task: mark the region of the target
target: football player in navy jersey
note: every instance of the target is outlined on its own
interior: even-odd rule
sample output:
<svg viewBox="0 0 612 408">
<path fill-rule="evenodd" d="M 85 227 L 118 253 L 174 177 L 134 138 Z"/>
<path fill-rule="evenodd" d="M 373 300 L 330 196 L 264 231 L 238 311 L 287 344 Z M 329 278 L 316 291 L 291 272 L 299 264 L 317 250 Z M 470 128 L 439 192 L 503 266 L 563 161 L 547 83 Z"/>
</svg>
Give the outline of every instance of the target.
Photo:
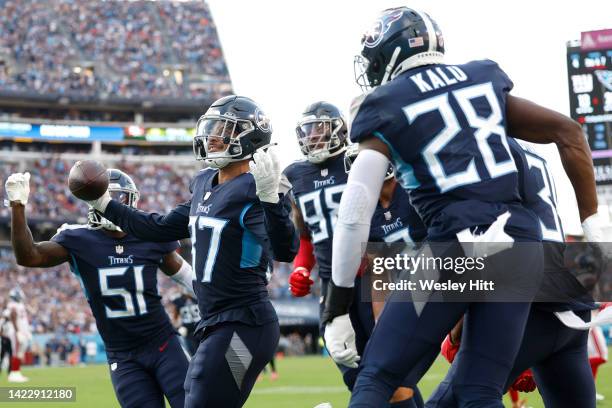
<svg viewBox="0 0 612 408">
<path fill-rule="evenodd" d="M 82 286 L 95 319 L 97 327 L 105 345 L 111 378 L 117 398 L 122 407 L 165 407 L 164 395 L 173 407 L 183 407 L 185 396 L 183 385 L 188 366 L 188 360 L 170 320 L 161 303 L 157 288 L 157 268 L 188 289 L 191 285 L 191 267 L 175 252 L 179 242 L 156 243 L 143 241 L 125 233 L 107 220 L 90 210 L 88 225 L 63 225 L 50 241 L 35 243 L 26 222 L 25 209 L 29 193 L 29 173 L 16 173 L 7 178 L 6 187 L 12 211 L 11 242 L 19 265 L 34 267 L 49 267 L 68 262 L 72 271 Z M 130 177 L 120 170 L 109 169 L 109 192 L 118 200 L 131 208 L 136 208 L 139 193 Z"/>
<path fill-rule="evenodd" d="M 260 372 L 271 359 L 276 349 L 279 337 L 278 318 L 268 296 L 266 273 L 272 258 L 284 262 L 291 262 L 297 252 L 298 238 L 289 215 L 290 205 L 284 193 L 279 195 L 280 171 L 278 161 L 272 152 L 264 151 L 270 144 L 272 130 L 269 120 L 255 102 L 246 97 L 231 95 L 215 101 L 197 123 L 197 132 L 193 142 L 195 156 L 209 166 L 196 175 L 190 186 L 191 200 L 178 206 L 167 215 L 147 214 L 113 200 L 106 194 L 90 204 L 104 216 L 133 236 L 160 242 L 166 242 L 190 237 L 192 242 L 193 283 L 201 316 L 196 333 L 202 338 L 185 378 L 185 407 L 238 407 L 244 404 Z"/>
<path fill-rule="evenodd" d="M 304 159 L 291 164 L 283 171 L 283 175 L 291 186 L 291 194 L 293 201 L 294 219 L 301 236 L 300 250 L 294 262 L 294 270 L 290 277 L 289 282 L 293 295 L 299 297 L 307 295 L 313 282 L 309 277 L 313 265 L 302 261 L 302 252 L 311 253 L 313 244 L 316 261 L 319 267 L 319 277 L 325 285 L 328 281 L 331 273 L 331 251 L 334 226 L 336 221 L 338 204 L 347 179 L 347 175 L 344 168 L 344 153 L 347 142 L 347 130 L 346 121 L 338 108 L 327 102 L 320 101 L 307 106 L 296 128 L 297 137 Z"/>
<path fill-rule="evenodd" d="M 545 406 L 564 408 L 576 407 L 595 408 L 595 387 L 587 352 L 588 331 L 571 328 L 564 325 L 555 313 L 574 314 L 586 321 L 590 320 L 591 310 L 598 308 L 582 286 L 564 265 L 564 236 L 556 205 L 556 194 L 553 177 L 548 169 L 546 161 L 531 149 L 523 147 L 511 137 L 507 139 L 519 172 L 519 189 L 524 204 L 537 215 L 541 227 L 545 264 L 545 272 L 541 288 L 531 308 L 522 343 L 505 387 L 519 388 L 518 381 L 524 381 L 530 374 L 520 374 L 531 367 Z M 456 367 L 451 358 L 453 364 L 446 377 L 427 402 L 426 406 L 430 408 L 453 408 L 458 406 L 452 391 Z M 462 326 L 458 324 L 451 334 L 455 339 L 460 339 Z M 460 350 L 456 358 L 461 358 L 460 342 L 456 341 L 452 348 Z M 445 343 L 450 342 L 447 336 Z"/>
<path fill-rule="evenodd" d="M 477 61 L 461 65 L 445 65 L 443 37 L 436 23 L 427 15 L 405 7 L 384 10 L 362 40 L 363 49 L 358 61 L 363 73 L 357 76 L 358 82 L 373 89 L 352 104 L 351 141 L 360 143 L 362 151 L 353 165 L 340 205 L 334 240 L 332 274 L 324 315 L 330 342 L 338 346 L 330 351 L 333 358 L 350 364 L 345 355 L 357 355 L 343 346 L 354 334 L 346 315 L 352 299 L 354 275 L 360 261 L 361 245 L 367 238 L 370 222 L 389 162 L 393 162 L 398 180 L 409 192 L 410 200 L 428 228 L 428 241 L 448 243 L 457 256 L 464 256 L 457 234 L 465 230 L 471 237 L 477 228 L 486 232 L 478 239 L 493 242 L 523 242 L 520 256 L 512 256 L 514 247 L 488 254 L 488 269 L 514 271 L 518 283 L 541 280 L 543 259 L 537 217 L 520 203 L 516 165 L 507 145 L 506 130 L 517 137 L 539 143 L 555 143 L 576 193 L 581 219 L 590 240 L 601 240 L 603 233 L 597 217 L 597 200 L 590 152 L 579 125 L 564 116 L 508 94 L 513 83 L 493 61 Z M 532 285 L 524 294 L 524 301 L 512 303 L 441 302 L 405 303 L 401 309 L 385 307 L 366 349 L 364 360 L 351 400 L 351 406 L 381 406 L 410 372 L 418 381 L 434 361 L 443 338 L 465 312 L 464 351 L 454 380 L 453 391 L 460 407 L 502 407 L 501 397 L 505 383 L 519 348 L 530 307 L 530 296 L 535 295 Z M 443 271 L 451 277 L 453 270 Z M 495 336 L 502 331 L 508 335 Z"/>
<path fill-rule="evenodd" d="M 322 287 L 322 299 L 324 299 L 331 272 L 331 261 L 332 241 L 338 206 L 347 178 L 344 166 L 344 154 L 347 142 L 347 130 L 346 121 L 338 108 L 330 103 L 319 101 L 306 107 L 296 128 L 297 139 L 304 158 L 289 165 L 283 172 L 283 181 L 290 185 L 293 208 L 294 220 L 301 237 L 299 251 L 294 261 L 294 270 L 288 279 L 292 294 L 297 297 L 305 296 L 310 293 L 310 288 L 313 283 L 310 274 L 315 262 L 310 261 L 313 247 Z M 342 373 L 345 384 L 351 389 L 356 378 L 357 372 L 355 363 L 352 367 L 338 365 Z M 320 325 L 321 336 L 324 327 Z M 322 300 L 320 310 L 324 308 Z"/>
</svg>

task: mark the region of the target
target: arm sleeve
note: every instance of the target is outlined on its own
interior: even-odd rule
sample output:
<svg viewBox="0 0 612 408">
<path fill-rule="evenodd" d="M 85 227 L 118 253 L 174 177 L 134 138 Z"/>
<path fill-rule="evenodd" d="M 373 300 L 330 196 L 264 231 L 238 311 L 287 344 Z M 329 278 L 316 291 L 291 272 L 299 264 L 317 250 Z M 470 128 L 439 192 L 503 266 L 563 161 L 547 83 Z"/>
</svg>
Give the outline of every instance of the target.
<svg viewBox="0 0 612 408">
<path fill-rule="evenodd" d="M 335 285 L 341 287 L 352 287 L 360 266 L 364 250 L 363 245 L 368 239 L 370 228 L 371 219 L 376 207 L 389 162 L 386 156 L 376 151 L 368 149 L 360 152 L 351 168 L 346 186 L 340 202 L 338 217 L 334 233 L 332 259 L 332 279 Z"/>
<path fill-rule="evenodd" d="M 370 136 L 375 132 L 380 130 L 382 123 L 379 113 L 380 108 L 376 106 L 375 97 L 371 94 L 359 96 L 352 101 L 350 109 L 349 133 L 351 142 L 358 143 Z"/>
<path fill-rule="evenodd" d="M 312 242 L 309 234 L 305 233 L 300 236 L 299 250 L 294 260 L 294 269 L 299 267 L 303 267 L 311 272 L 316 263 L 316 259 L 313 252 L 314 250 Z"/>
<path fill-rule="evenodd" d="M 103 216 L 121 228 L 125 232 L 137 238 L 148 241 L 155 242 L 164 242 L 180 240 L 189 237 L 189 221 L 190 201 L 186 203 L 181 204 L 166 215 L 162 215 L 154 213 L 146 213 L 115 201 L 111 201 L 104 212 Z"/>
<path fill-rule="evenodd" d="M 73 247 L 72 243 L 75 241 L 70 238 L 72 238 L 69 232 L 70 230 L 66 228 L 66 223 L 59 228 L 54 236 L 49 240 L 56 243 L 60 245 L 65 248 L 69 253 Z"/>
<path fill-rule="evenodd" d="M 290 208 L 287 196 L 283 196 L 276 204 L 261 202 L 261 207 L 257 206 L 252 207 L 247 211 L 242 220 L 244 227 L 253 233 L 262 242 L 268 241 L 273 254 L 274 259 L 281 262 L 292 262 L 298 251 L 299 243 L 298 235 L 292 221 L 289 216 Z"/>
<path fill-rule="evenodd" d="M 299 238 L 294 225 L 290 217 L 291 206 L 286 194 L 281 197 L 278 203 L 274 203 L 276 204 L 261 202 L 264 212 L 264 222 L 267 233 L 270 238 L 270 241 L 275 260 L 282 262 L 292 262 L 298 251 L 299 245 Z"/>
</svg>

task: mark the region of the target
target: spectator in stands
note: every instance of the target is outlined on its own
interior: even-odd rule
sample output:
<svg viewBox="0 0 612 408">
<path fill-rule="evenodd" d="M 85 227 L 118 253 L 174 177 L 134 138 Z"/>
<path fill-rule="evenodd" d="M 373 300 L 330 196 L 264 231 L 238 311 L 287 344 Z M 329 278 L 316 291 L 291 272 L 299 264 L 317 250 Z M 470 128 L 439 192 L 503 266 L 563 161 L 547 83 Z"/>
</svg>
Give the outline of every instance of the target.
<svg viewBox="0 0 612 408">
<path fill-rule="evenodd" d="M 5 91 L 68 95 L 90 98 L 113 97 L 136 99 L 189 97 L 214 100 L 220 97 L 218 83 L 229 83 L 229 77 L 214 24 L 206 3 L 202 1 L 182 2 L 120 1 L 58 0 L 50 3 L 33 0 L 2 0 L 0 10 L 0 51 L 8 52 L 10 57 L 0 69 L 0 85 Z M 211 83 L 207 86 L 191 87 L 191 80 L 195 83 Z"/>
</svg>

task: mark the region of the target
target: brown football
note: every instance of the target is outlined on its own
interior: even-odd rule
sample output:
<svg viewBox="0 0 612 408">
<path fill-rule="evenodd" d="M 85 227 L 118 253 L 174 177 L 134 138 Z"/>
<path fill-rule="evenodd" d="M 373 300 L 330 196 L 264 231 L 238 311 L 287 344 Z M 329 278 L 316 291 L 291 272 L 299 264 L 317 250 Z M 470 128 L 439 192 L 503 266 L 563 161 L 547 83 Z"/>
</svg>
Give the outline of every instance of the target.
<svg viewBox="0 0 612 408">
<path fill-rule="evenodd" d="M 99 162 L 92 160 L 78 161 L 71 169 L 68 178 L 68 183 L 70 191 L 78 198 L 84 200 L 94 200 L 102 196 L 108 188 L 109 182 L 109 177 L 106 168 Z"/>
</svg>

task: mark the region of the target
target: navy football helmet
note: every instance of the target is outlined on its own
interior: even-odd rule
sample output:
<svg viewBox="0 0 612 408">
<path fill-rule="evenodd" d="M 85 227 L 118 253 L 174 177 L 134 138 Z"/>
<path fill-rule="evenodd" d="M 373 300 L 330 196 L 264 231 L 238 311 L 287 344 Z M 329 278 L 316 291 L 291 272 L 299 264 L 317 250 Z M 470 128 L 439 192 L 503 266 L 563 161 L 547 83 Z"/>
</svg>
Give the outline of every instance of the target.
<svg viewBox="0 0 612 408">
<path fill-rule="evenodd" d="M 198 121 L 196 128 L 196 135 L 193 140 L 193 150 L 197 160 L 204 160 L 207 166 L 215 168 L 222 168 L 230 163 L 251 158 L 253 153 L 258 149 L 269 145 L 271 141 L 272 129 L 269 119 L 255 102 L 247 97 L 232 95 L 216 100 Z"/>
<path fill-rule="evenodd" d="M 348 174 L 355 160 L 359 153 L 359 143 L 354 143 L 347 146 L 344 156 L 344 164 L 345 172 Z M 394 169 L 390 162 L 384 180 L 389 180 L 395 176 Z"/>
<path fill-rule="evenodd" d="M 302 152 L 311 163 L 320 163 L 331 157 L 343 152 L 347 143 L 347 126 L 346 121 L 340 111 L 337 107 L 327 102 L 319 101 L 308 106 L 302 114 L 302 116 L 296 127 L 296 131 L 300 148 Z"/>
<path fill-rule="evenodd" d="M 111 168 L 106 170 L 109 176 L 109 182 L 108 191 L 112 199 L 126 205 L 136 208 L 139 197 L 139 192 L 131 177 L 121 170 Z M 103 217 L 100 213 L 91 208 L 88 210 L 88 225 L 89 229 L 99 229 L 103 228 L 112 231 L 121 231 L 119 227 Z"/>
<path fill-rule="evenodd" d="M 414 10 L 407 7 L 398 7 L 385 10 L 380 14 L 378 18 L 362 37 L 362 54 L 355 57 L 355 76 L 357 84 L 365 91 L 384 84 L 406 70 L 419 66 L 440 63 L 442 62 L 444 53 L 444 42 L 442 34 L 437 24 L 425 13 Z"/>
</svg>

